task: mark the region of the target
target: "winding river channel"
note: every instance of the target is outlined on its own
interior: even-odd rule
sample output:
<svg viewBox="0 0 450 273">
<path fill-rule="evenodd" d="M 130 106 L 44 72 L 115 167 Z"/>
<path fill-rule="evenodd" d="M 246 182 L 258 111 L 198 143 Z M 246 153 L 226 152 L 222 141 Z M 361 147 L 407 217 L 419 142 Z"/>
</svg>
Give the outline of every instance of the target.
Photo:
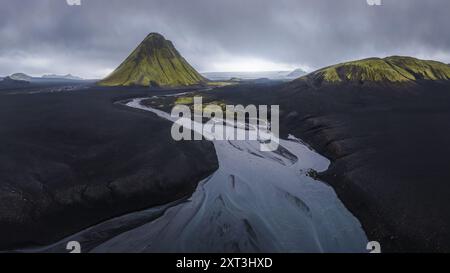
<svg viewBox="0 0 450 273">
<path fill-rule="evenodd" d="M 366 252 L 367 238 L 358 220 L 347 210 L 330 186 L 309 176 L 311 169 L 319 172 L 324 171 L 329 167 L 330 161 L 309 148 L 293 135 L 286 140 L 279 139 L 280 145 L 276 151 L 263 153 L 260 149 L 260 142 L 256 140 L 213 140 L 219 163 L 219 169 L 208 178 L 200 182 L 195 192 L 188 198 L 180 201 L 113 219 L 80 232 L 53 245 L 32 250 L 38 252 L 57 252 L 64 248 L 68 241 L 78 241 L 86 251 L 95 252 L 272 252 Z M 147 98 L 139 98 L 124 102 L 126 106 L 151 112 L 162 118 L 175 122 L 181 122 L 181 125 L 193 130 L 191 120 L 176 120 L 167 113 L 145 106 L 141 102 Z M 211 135 L 229 129 L 226 124 L 221 128 L 200 133 Z"/>
</svg>

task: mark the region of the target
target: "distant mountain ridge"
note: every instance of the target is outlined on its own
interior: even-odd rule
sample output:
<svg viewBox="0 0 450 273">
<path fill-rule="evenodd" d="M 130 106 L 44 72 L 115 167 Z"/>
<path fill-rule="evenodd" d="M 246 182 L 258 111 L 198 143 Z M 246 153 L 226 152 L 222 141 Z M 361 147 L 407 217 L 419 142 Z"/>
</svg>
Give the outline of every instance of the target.
<svg viewBox="0 0 450 273">
<path fill-rule="evenodd" d="M 150 33 L 144 40 L 126 59 L 114 72 L 98 83 L 101 86 L 151 86 L 172 87 L 183 86 L 202 85 L 208 81 L 194 69 L 181 55 L 176 49 L 171 41 L 167 40 L 161 35 L 157 33 Z"/>
<path fill-rule="evenodd" d="M 265 78 L 272 80 L 281 80 L 288 79 L 287 75 L 293 71 L 265 71 L 243 72 L 236 71 L 234 72 L 206 72 L 202 73 L 203 76 L 211 80 L 238 80 L 236 79 L 243 80 L 255 80 Z"/>
<path fill-rule="evenodd" d="M 423 80 L 435 81 L 442 80 L 450 80 L 450 67 L 446 64 L 436 61 L 422 60 L 412 57 L 393 56 L 382 59 L 380 58 L 371 58 L 343 63 L 331 66 L 318 70 L 300 78 L 296 81 L 306 81 L 314 85 L 343 83 L 348 82 L 354 83 L 375 82 L 405 83 Z"/>
<path fill-rule="evenodd" d="M 73 74 L 62 75 L 50 74 L 46 74 L 48 75 L 43 75 L 42 78 L 47 79 L 55 79 L 72 80 L 83 80 L 83 78 L 76 76 L 71 75 Z"/>
<path fill-rule="evenodd" d="M 44 75 L 41 77 L 35 77 L 28 75 L 24 73 L 14 73 L 14 74 L 4 77 L 5 78 L 0 77 L 0 79 L 6 79 L 15 81 L 36 82 L 40 82 L 49 80 L 50 81 L 83 81 L 84 79 L 80 77 L 75 76 L 71 74 L 63 75 L 50 74 Z"/>
</svg>

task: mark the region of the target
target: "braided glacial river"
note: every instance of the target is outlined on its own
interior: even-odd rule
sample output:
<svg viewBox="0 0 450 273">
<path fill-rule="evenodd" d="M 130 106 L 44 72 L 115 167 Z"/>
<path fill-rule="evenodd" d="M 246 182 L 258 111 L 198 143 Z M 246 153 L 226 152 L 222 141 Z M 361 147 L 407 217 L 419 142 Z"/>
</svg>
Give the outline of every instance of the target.
<svg viewBox="0 0 450 273">
<path fill-rule="evenodd" d="M 310 177 L 308 173 L 312 170 L 319 172 L 326 170 L 331 162 L 311 149 L 292 136 L 287 140 L 280 139 L 280 147 L 275 152 L 261 152 L 259 141 L 247 141 L 213 140 L 219 163 L 219 169 L 208 178 L 200 182 L 195 192 L 188 198 L 184 200 L 119 217 L 82 231 L 51 246 L 32 250 L 39 252 L 56 252 L 64 249 L 68 241 L 79 241 L 84 251 L 95 252 L 274 252 L 366 252 L 367 238 L 358 220 L 346 209 L 331 187 Z M 190 130 L 191 120 L 181 121 L 172 117 L 168 113 L 140 104 L 146 97 L 125 102 L 125 106 L 152 112 L 162 118 L 175 122 L 180 122 Z M 221 133 L 216 129 L 206 134 Z M 228 129 L 224 124 L 222 130 Z"/>
</svg>

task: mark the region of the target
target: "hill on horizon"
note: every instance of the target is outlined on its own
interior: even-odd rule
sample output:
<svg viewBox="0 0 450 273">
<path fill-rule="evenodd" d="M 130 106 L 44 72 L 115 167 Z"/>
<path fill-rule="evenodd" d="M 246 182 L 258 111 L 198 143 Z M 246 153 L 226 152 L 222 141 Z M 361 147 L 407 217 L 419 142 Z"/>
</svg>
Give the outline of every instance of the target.
<svg viewBox="0 0 450 273">
<path fill-rule="evenodd" d="M 289 78 L 297 78 L 305 75 L 306 73 L 307 75 L 307 72 L 300 68 L 299 68 L 297 69 L 296 69 L 291 72 L 286 76 Z"/>
<path fill-rule="evenodd" d="M 24 73 L 15 73 L 11 75 L 4 78 L 8 78 L 12 80 L 21 81 L 30 81 L 34 78 L 33 77 L 28 75 Z"/>
</svg>

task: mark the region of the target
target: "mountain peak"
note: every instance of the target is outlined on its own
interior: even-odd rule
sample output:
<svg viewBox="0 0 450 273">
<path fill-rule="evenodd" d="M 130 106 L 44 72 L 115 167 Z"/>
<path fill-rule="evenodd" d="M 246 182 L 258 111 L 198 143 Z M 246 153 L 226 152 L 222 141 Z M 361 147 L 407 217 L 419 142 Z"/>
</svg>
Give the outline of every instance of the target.
<svg viewBox="0 0 450 273">
<path fill-rule="evenodd" d="M 161 34 L 156 32 L 152 32 L 148 34 L 145 40 L 154 39 L 166 40 L 164 36 Z"/>
<path fill-rule="evenodd" d="M 171 41 L 167 40 L 160 33 L 150 33 L 120 66 L 110 75 L 98 83 L 105 86 L 129 86 L 133 85 L 144 86 L 154 86 L 171 87 L 197 85 L 203 84 L 207 80 L 197 72 L 181 55 L 176 49 Z"/>
<path fill-rule="evenodd" d="M 172 43 L 168 40 L 166 40 L 166 38 L 162 35 L 158 33 L 154 32 L 153 32 L 149 34 L 148 34 L 144 40 L 143 39 L 142 44 L 152 44 L 156 46 L 164 46 L 164 44 L 168 43 Z"/>
</svg>

